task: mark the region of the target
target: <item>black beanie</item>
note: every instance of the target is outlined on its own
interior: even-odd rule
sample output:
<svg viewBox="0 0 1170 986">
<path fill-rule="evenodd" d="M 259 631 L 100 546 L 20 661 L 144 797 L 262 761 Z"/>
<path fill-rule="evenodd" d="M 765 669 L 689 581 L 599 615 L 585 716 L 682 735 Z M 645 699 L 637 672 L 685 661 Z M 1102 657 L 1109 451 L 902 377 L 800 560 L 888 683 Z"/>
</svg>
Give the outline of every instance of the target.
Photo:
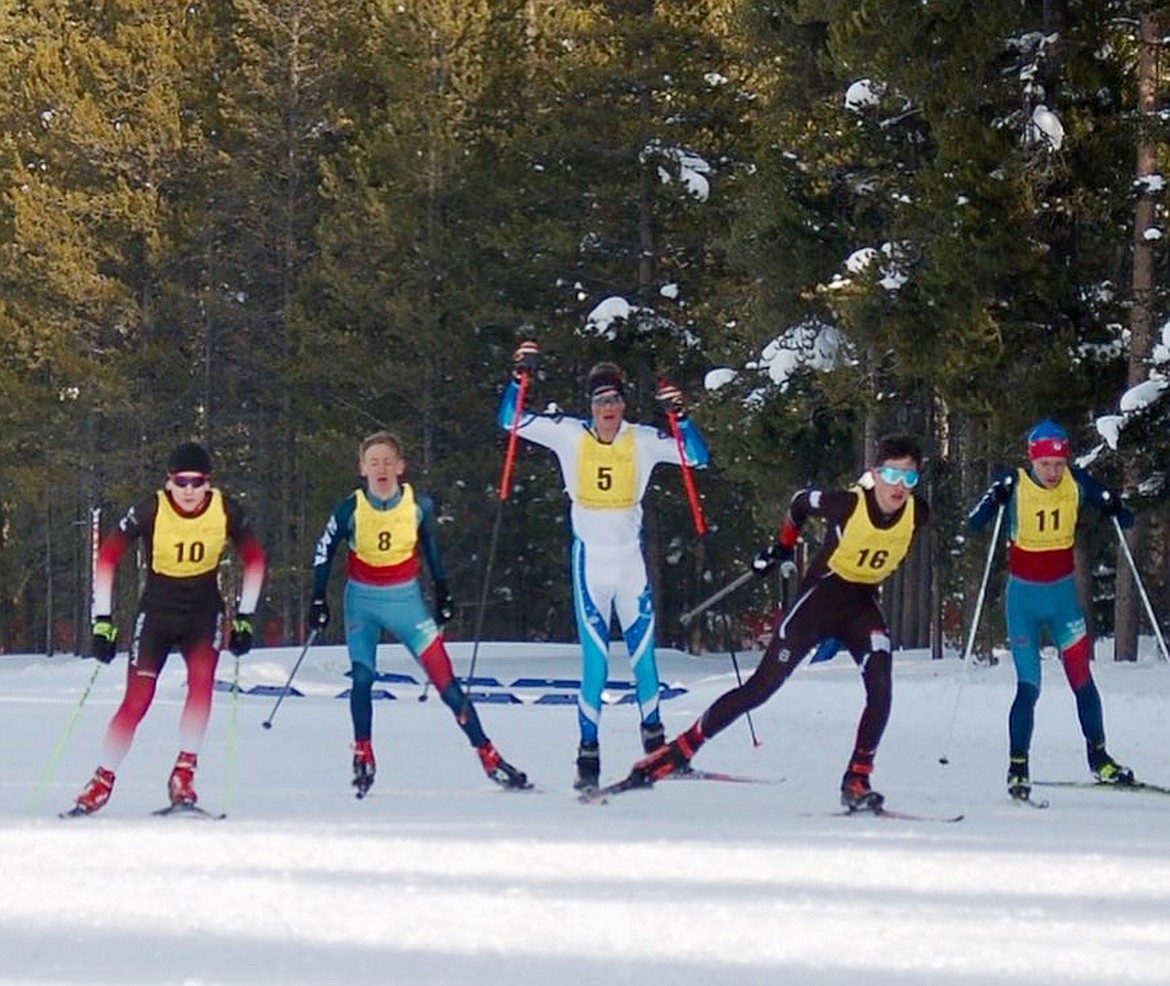
<svg viewBox="0 0 1170 986">
<path fill-rule="evenodd" d="M 598 394 L 610 391 L 614 391 L 624 397 L 624 381 L 621 370 L 615 363 L 600 363 L 593 367 L 588 376 L 586 388 L 587 396 L 591 399 Z"/>
<path fill-rule="evenodd" d="M 189 442 L 177 446 L 171 454 L 168 464 L 168 472 L 173 473 L 188 472 L 208 474 L 212 473 L 212 463 L 208 453 L 200 444 Z"/>
</svg>

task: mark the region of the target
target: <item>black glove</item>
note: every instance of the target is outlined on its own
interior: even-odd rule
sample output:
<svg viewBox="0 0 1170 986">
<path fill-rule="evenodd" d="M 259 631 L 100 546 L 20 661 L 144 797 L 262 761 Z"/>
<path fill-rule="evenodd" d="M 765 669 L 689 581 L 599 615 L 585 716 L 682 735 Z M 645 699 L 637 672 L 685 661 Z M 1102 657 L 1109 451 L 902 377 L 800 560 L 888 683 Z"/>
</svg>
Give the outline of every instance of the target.
<svg viewBox="0 0 1170 986">
<path fill-rule="evenodd" d="M 101 663 L 107 664 L 112 661 L 116 653 L 116 647 L 117 631 L 110 616 L 98 616 L 93 620 L 92 627 L 91 646 L 93 657 Z"/>
<path fill-rule="evenodd" d="M 450 621 L 454 616 L 453 600 L 445 580 L 436 580 L 434 587 L 435 592 L 436 622 L 441 626 Z"/>
<path fill-rule="evenodd" d="M 686 413 L 685 400 L 683 393 L 678 387 L 665 380 L 660 380 L 654 399 L 662 404 L 665 412 L 674 414 L 679 418 L 684 417 Z"/>
<path fill-rule="evenodd" d="M 249 652 L 253 643 L 253 630 L 250 614 L 238 614 L 232 622 L 229 638 L 229 648 L 234 656 L 243 656 Z"/>
<path fill-rule="evenodd" d="M 1006 505 L 1010 502 L 1014 489 L 1014 481 L 1015 477 L 1009 474 L 994 482 L 988 490 L 988 495 L 992 498 L 993 502 L 1001 506 Z"/>
<path fill-rule="evenodd" d="M 314 629 L 321 630 L 327 627 L 330 621 L 330 612 L 328 604 L 324 597 L 320 597 L 312 599 L 309 610 L 308 621 L 310 628 Z"/>
<path fill-rule="evenodd" d="M 513 372 L 517 378 L 526 373 L 530 374 L 535 372 L 538 364 L 540 351 L 537 343 L 533 341 L 525 341 L 518 346 L 513 355 Z"/>
<path fill-rule="evenodd" d="M 1104 491 L 1101 496 L 1101 504 L 1100 509 L 1103 514 L 1108 517 L 1119 516 L 1122 512 L 1125 509 L 1119 496 L 1109 491 Z"/>
<path fill-rule="evenodd" d="M 1132 511 L 1125 507 L 1120 496 L 1110 491 L 1104 491 L 1102 495 L 1100 509 L 1105 516 L 1112 518 L 1117 518 L 1119 525 L 1124 529 L 1129 529 L 1133 527 L 1136 519 Z"/>
<path fill-rule="evenodd" d="M 796 571 L 793 549 L 782 545 L 776 542 L 761 550 L 757 553 L 752 562 L 752 569 L 759 577 L 773 571 L 779 564 L 782 577 L 787 578 L 792 576 Z"/>
</svg>

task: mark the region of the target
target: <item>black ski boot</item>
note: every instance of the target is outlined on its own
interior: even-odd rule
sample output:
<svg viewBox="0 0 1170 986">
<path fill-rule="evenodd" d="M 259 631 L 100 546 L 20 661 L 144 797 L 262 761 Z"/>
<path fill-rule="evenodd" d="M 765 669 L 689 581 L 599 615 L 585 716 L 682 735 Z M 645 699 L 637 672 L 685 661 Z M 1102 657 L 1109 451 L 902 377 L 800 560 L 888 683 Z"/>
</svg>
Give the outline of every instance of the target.
<svg viewBox="0 0 1170 986">
<path fill-rule="evenodd" d="M 577 790 L 588 790 L 597 788 L 599 784 L 600 764 L 599 744 L 595 742 L 591 743 L 583 742 L 579 745 L 576 763 L 577 774 L 573 786 Z"/>
<path fill-rule="evenodd" d="M 869 787 L 869 772 L 856 771 L 852 763 L 841 779 L 841 803 L 852 812 L 876 812 L 886 799 L 880 794 Z"/>
<path fill-rule="evenodd" d="M 644 754 L 650 754 L 666 744 L 664 728 L 661 722 L 656 723 L 641 723 L 640 733 Z"/>
<path fill-rule="evenodd" d="M 1104 745 L 1089 745 L 1087 752 L 1089 767 L 1095 779 L 1101 783 L 1123 786 L 1134 784 L 1134 777 L 1132 769 L 1117 763 L 1106 751 Z"/>
</svg>

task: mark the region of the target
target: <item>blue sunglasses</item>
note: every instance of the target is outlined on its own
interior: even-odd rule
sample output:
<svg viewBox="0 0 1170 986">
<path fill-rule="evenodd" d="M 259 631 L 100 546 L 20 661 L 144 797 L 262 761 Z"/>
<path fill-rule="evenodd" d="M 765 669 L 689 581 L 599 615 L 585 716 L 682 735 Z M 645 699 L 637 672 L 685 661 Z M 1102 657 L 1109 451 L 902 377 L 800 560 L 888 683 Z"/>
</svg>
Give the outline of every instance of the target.
<svg viewBox="0 0 1170 986">
<path fill-rule="evenodd" d="M 907 489 L 913 489 L 918 485 L 920 478 L 919 471 L 912 469 L 901 469 L 886 465 L 878 468 L 876 473 L 886 482 L 892 484 L 900 483 Z"/>
</svg>

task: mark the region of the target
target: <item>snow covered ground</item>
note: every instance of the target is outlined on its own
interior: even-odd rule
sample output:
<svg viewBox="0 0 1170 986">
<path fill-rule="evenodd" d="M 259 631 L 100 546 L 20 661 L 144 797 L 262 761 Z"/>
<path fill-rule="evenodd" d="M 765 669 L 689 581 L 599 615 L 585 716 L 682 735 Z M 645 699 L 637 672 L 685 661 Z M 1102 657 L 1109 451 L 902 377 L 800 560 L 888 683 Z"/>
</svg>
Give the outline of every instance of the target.
<svg viewBox="0 0 1170 986">
<path fill-rule="evenodd" d="M 894 711 L 874 779 L 892 807 L 927 814 L 965 813 L 959 824 L 835 817 L 838 782 L 851 746 L 862 690 L 848 657 L 802 669 L 754 718 L 758 747 L 741 721 L 703 749 L 695 765 L 775 781 L 767 785 L 671 780 L 598 806 L 580 806 L 570 789 L 576 741 L 575 708 L 539 696 L 571 693 L 555 686 L 511 687 L 516 678 L 572 679 L 579 673 L 574 646 L 487 643 L 480 647 L 476 674 L 495 677 L 516 702 L 481 705 L 486 728 L 506 757 L 529 772 L 538 790 L 508 793 L 489 783 L 443 705 L 410 682 L 386 682 L 395 699 L 375 703 L 378 781 L 365 802 L 351 795 L 344 651 L 314 647 L 297 677 L 305 696 L 286 699 L 268 731 L 274 696 L 219 693 L 197 779 L 203 805 L 229 813 L 220 823 L 149 816 L 164 803 L 183 692 L 182 662 L 172 658 L 106 810 L 91 819 L 57 819 L 96 766 L 101 737 L 121 694 L 125 657 L 99 671 L 65 748 L 55 755 L 96 665 L 73 658 L 1 657 L 0 673 L 0 983 L 369 983 L 500 986 L 693 983 L 906 986 L 1170 982 L 1170 796 L 1051 787 L 1047 812 L 1013 806 L 1005 796 L 1006 713 L 1015 686 L 1009 662 L 965 672 L 957 659 L 932 662 L 918 652 L 896 656 Z M 1134 666 L 1097 661 L 1112 752 L 1149 780 L 1170 784 L 1170 748 L 1164 728 L 1170 672 L 1151 655 Z M 1088 780 L 1072 700 L 1057 663 L 1047 661 L 1032 758 L 1034 778 Z M 663 680 L 687 690 L 662 706 L 671 736 L 735 681 L 727 658 L 665 652 Z M 619 777 L 639 753 L 634 707 L 616 703 L 602 717 L 603 777 Z M 260 650 L 242 661 L 242 687 L 281 686 L 298 652 Z M 381 670 L 419 677 L 400 648 L 386 646 Z M 614 680 L 628 680 L 620 645 L 610 660 Z M 953 741 L 947 738 L 959 683 L 964 682 Z M 466 671 L 468 650 L 455 645 L 456 669 Z M 225 653 L 219 675 L 230 681 L 235 661 Z"/>
</svg>

